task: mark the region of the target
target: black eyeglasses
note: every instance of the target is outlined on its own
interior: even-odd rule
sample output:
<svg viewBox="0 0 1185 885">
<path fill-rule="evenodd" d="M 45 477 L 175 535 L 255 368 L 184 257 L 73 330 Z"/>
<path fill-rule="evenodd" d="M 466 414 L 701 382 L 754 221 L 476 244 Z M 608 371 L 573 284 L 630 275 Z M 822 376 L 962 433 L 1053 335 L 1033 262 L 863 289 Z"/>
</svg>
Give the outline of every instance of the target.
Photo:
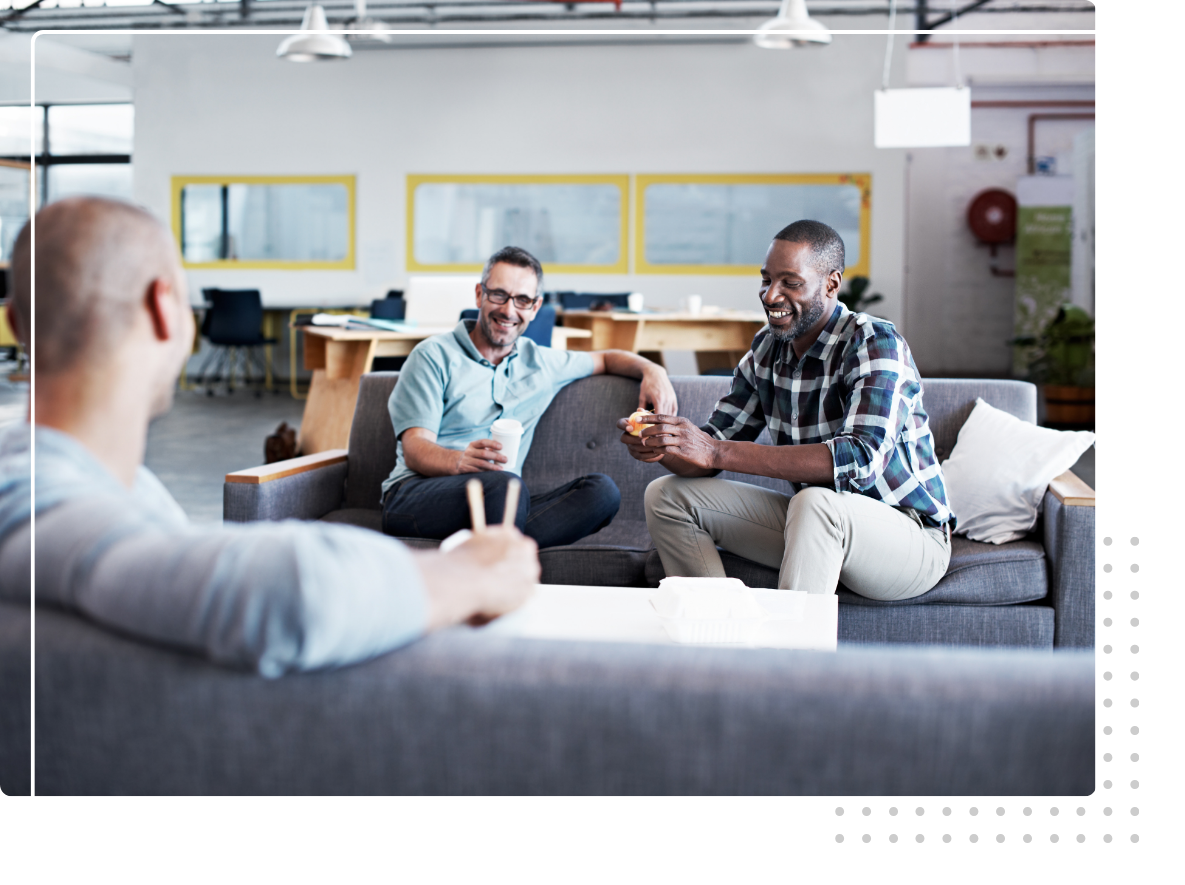
<svg viewBox="0 0 1185 885">
<path fill-rule="evenodd" d="M 530 297 L 523 295 L 514 295 L 498 289 L 489 289 L 483 284 L 482 289 L 487 299 L 495 305 L 503 305 L 512 299 L 515 307 L 521 310 L 528 310 L 533 308 L 539 303 L 541 296 Z"/>
</svg>

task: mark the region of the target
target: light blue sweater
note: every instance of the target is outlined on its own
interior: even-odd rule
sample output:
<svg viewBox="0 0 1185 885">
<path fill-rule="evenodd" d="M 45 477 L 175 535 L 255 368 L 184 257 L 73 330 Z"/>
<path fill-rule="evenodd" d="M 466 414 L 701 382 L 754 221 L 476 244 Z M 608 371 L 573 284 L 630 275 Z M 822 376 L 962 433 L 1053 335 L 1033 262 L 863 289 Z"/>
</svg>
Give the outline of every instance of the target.
<svg viewBox="0 0 1185 885">
<path fill-rule="evenodd" d="M 0 562 L 27 561 L 31 502 L 34 521 L 36 599 L 70 608 L 119 631 L 196 652 L 222 664 L 253 669 L 266 676 L 350 664 L 390 651 L 421 636 L 427 627 L 427 602 L 419 571 L 407 547 L 369 530 L 321 523 L 292 521 L 205 527 L 190 524 L 180 507 L 150 470 L 140 466 L 134 489 L 128 490 L 72 437 L 44 427 L 35 428 L 35 496 L 30 474 L 30 426 L 25 421 L 0 431 Z M 28 576 L 10 568 L 0 574 L 0 598 L 28 599 Z"/>
</svg>

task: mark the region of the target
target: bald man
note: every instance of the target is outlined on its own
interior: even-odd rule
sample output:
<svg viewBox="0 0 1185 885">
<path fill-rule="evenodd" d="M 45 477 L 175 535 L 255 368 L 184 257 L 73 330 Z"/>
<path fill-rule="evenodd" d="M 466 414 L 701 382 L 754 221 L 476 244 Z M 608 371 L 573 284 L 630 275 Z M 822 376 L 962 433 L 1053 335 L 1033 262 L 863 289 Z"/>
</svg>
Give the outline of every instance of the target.
<svg viewBox="0 0 1185 885">
<path fill-rule="evenodd" d="M 35 439 L 36 598 L 74 610 L 119 631 L 196 652 L 222 664 L 253 669 L 266 676 L 353 663 L 395 649 L 430 630 L 474 618 L 489 619 L 520 605 L 540 576 L 536 545 L 512 527 L 496 527 L 448 553 L 414 551 L 374 532 L 338 525 L 292 522 L 216 527 L 195 527 L 143 462 L 148 423 L 170 407 L 174 386 L 193 340 L 193 320 L 176 247 L 169 232 L 149 214 L 124 202 L 77 197 L 55 203 L 37 213 L 35 257 L 27 224 L 15 243 L 9 316 L 16 335 L 28 342 L 32 270 L 36 275 L 33 426 L 23 422 L 0 433 L 0 597 L 29 599 L 30 438 Z"/>
</svg>

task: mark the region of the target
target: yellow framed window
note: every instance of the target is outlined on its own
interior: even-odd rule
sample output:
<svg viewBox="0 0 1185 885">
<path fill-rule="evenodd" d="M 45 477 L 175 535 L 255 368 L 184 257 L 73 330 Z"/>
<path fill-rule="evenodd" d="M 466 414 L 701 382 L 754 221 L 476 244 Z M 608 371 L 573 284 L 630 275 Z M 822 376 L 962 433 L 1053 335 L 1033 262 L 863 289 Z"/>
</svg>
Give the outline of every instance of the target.
<svg viewBox="0 0 1185 885">
<path fill-rule="evenodd" d="M 849 274 L 868 276 L 871 203 L 871 175 L 866 173 L 793 175 L 789 174 L 635 175 L 635 272 L 653 274 L 690 274 L 751 275 L 757 273 L 772 237 L 787 224 L 800 219 L 820 220 L 836 229 L 844 241 Z"/>
<path fill-rule="evenodd" d="M 351 175 L 332 176 L 173 176 L 172 181 L 172 217 L 174 233 L 180 246 L 184 267 L 198 269 L 301 269 L 354 270 L 355 266 L 355 177 Z"/>
<path fill-rule="evenodd" d="M 407 175 L 407 270 L 414 272 L 468 273 L 481 271 L 487 258 L 503 246 L 519 246 L 536 255 L 548 273 L 628 273 L 629 175 Z"/>
</svg>

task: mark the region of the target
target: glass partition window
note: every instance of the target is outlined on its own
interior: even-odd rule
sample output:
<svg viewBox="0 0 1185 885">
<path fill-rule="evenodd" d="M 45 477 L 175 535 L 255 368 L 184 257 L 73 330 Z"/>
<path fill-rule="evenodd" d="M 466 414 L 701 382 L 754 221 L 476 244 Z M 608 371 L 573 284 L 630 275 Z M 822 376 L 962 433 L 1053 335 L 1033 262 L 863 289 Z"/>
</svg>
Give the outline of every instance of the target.
<svg viewBox="0 0 1185 885">
<path fill-rule="evenodd" d="M 815 219 L 834 227 L 844 241 L 848 271 L 867 275 L 870 187 L 870 175 L 845 175 L 841 176 L 638 176 L 637 183 L 638 228 L 636 261 L 638 272 L 748 274 L 760 266 L 772 237 L 787 224 L 800 219 Z"/>
<path fill-rule="evenodd" d="M 0 107 L 0 157 L 18 158 L 28 161 L 31 155 L 43 153 L 43 126 L 44 107 L 38 106 L 33 108 L 25 107 Z M 32 116 L 32 139 L 30 133 L 30 124 Z"/>
<path fill-rule="evenodd" d="M 627 271 L 628 176 L 408 176 L 409 271 L 470 272 L 480 270 L 491 254 L 510 244 L 532 252 L 550 272 L 623 272 Z"/>
<path fill-rule="evenodd" d="M 352 176 L 334 177 L 209 179 L 174 179 L 174 225 L 186 266 L 255 268 L 354 269 L 354 180 Z"/>
<path fill-rule="evenodd" d="M 93 105 L 58 105 L 0 108 L 0 160 L 29 162 L 31 154 L 37 168 L 36 191 L 40 205 L 73 195 L 97 195 L 132 200 L 132 175 L 131 156 L 134 126 L 134 110 L 131 104 L 97 104 Z"/>
<path fill-rule="evenodd" d="M 57 155 L 123 155 L 132 153 L 134 125 L 134 110 L 131 104 L 111 104 L 107 105 L 57 105 L 48 107 L 51 151 Z"/>
<path fill-rule="evenodd" d="M 130 164 L 71 164 L 67 165 L 56 165 L 50 168 L 47 185 L 46 202 L 53 202 L 66 196 L 81 195 L 104 196 L 125 200 L 132 200 L 132 168 Z"/>
<path fill-rule="evenodd" d="M 18 234 L 29 218 L 30 196 L 30 168 L 26 165 L 22 166 L 16 163 L 0 162 L 0 268 L 6 267 L 11 260 L 15 240 Z"/>
</svg>

